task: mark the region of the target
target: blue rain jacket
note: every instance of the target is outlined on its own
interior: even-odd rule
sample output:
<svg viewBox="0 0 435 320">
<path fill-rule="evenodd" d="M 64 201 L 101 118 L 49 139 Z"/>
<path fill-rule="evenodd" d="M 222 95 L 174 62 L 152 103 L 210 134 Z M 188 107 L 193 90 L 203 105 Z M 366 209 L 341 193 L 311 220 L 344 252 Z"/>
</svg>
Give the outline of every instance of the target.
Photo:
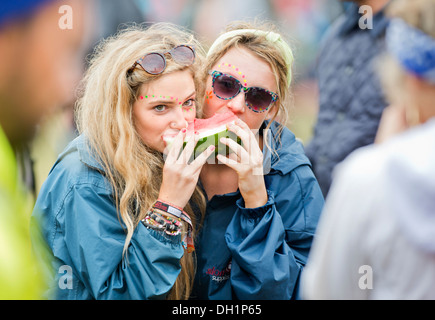
<svg viewBox="0 0 435 320">
<path fill-rule="evenodd" d="M 141 222 L 135 230 L 128 248 L 126 259 L 121 259 L 126 235 L 124 227 L 118 218 L 110 184 L 104 176 L 102 166 L 90 155 L 84 136 L 80 136 L 67 146 L 51 170 L 39 194 L 32 217 L 42 222 L 42 234 L 53 254 L 52 266 L 54 272 L 49 273 L 51 286 L 46 298 L 67 299 L 164 299 L 174 283 L 181 269 L 179 261 L 184 252 L 180 237 L 167 237 L 155 231 L 147 229 Z"/>
<path fill-rule="evenodd" d="M 278 126 L 274 122 L 271 127 L 270 145 L 275 144 L 278 156 L 274 155 L 265 147 L 263 151 L 264 159 L 265 182 L 269 200 L 264 206 L 256 208 L 244 208 L 244 202 L 239 191 L 222 195 L 216 195 L 207 201 L 206 215 L 196 245 L 198 267 L 191 299 L 293 299 L 298 298 L 298 286 L 301 272 L 307 260 L 314 234 L 324 202 L 323 195 L 311 169 L 310 163 L 303 150 L 303 146 L 286 127 L 283 132 L 280 145 L 276 138 Z"/>
</svg>

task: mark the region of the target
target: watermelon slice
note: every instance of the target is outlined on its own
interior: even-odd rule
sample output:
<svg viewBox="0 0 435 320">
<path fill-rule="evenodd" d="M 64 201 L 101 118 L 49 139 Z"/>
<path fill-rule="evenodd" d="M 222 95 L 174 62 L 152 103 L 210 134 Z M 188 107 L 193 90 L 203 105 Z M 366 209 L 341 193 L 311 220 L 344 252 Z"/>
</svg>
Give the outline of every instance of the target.
<svg viewBox="0 0 435 320">
<path fill-rule="evenodd" d="M 229 147 L 223 144 L 219 140 L 223 137 L 230 138 L 241 144 L 240 138 L 235 134 L 227 129 L 227 125 L 235 122 L 238 118 L 233 112 L 229 111 L 223 113 L 215 113 L 212 117 L 205 119 L 194 119 L 194 121 L 189 123 L 186 136 L 184 142 L 184 147 L 195 132 L 198 132 L 199 138 L 194 150 L 194 159 L 211 145 L 215 145 L 215 155 L 220 154 L 228 155 L 230 151 Z M 176 134 L 171 134 L 163 137 L 163 138 L 169 146 L 175 138 Z"/>
</svg>

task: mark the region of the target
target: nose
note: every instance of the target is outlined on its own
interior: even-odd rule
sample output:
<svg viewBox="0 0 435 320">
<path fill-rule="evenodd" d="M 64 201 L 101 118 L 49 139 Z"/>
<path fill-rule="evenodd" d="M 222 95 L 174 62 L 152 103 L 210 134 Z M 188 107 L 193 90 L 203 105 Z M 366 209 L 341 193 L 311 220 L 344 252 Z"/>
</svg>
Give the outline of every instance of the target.
<svg viewBox="0 0 435 320">
<path fill-rule="evenodd" d="M 245 95 L 243 90 L 241 90 L 238 95 L 227 102 L 227 106 L 232 112 L 236 114 L 239 113 L 243 113 L 245 110 L 246 103 L 245 102 Z"/>
<path fill-rule="evenodd" d="M 172 129 L 176 129 L 180 130 L 184 128 L 187 128 L 188 124 L 188 122 L 185 117 L 185 116 L 181 107 L 177 107 L 176 109 L 175 107 L 175 113 L 174 111 L 173 116 L 170 123 L 170 126 Z"/>
</svg>

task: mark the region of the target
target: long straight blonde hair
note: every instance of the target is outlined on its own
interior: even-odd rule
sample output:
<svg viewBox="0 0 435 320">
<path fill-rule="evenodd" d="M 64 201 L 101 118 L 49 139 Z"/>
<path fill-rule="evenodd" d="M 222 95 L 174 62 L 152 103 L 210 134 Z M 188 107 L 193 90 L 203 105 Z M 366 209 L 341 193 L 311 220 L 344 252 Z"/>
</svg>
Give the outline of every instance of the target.
<svg viewBox="0 0 435 320">
<path fill-rule="evenodd" d="M 131 26 L 102 42 L 96 49 L 90 61 L 90 65 L 82 82 L 81 91 L 75 110 L 76 121 L 79 132 L 88 138 L 90 148 L 104 169 L 104 173 L 111 184 L 118 216 L 126 230 L 126 236 L 122 258 L 128 258 L 126 253 L 134 230 L 157 199 L 161 185 L 164 160 L 162 154 L 146 146 L 136 131 L 132 114 L 132 105 L 138 97 L 141 86 L 151 82 L 167 74 L 181 70 L 190 70 L 196 86 L 198 84 L 197 71 L 203 60 L 204 52 L 199 43 L 190 32 L 172 24 L 160 23 L 147 27 L 141 25 Z M 150 75 L 137 66 L 131 74 L 126 74 L 134 62 L 144 55 L 151 52 L 166 52 L 181 44 L 189 44 L 195 46 L 196 56 L 194 64 L 186 66 L 177 63 L 166 54 L 167 66 L 161 75 Z M 168 297 L 170 299 L 187 299 L 191 291 L 195 270 L 194 255 L 185 253 L 180 261 L 182 270 Z M 206 202 L 201 192 L 197 189 L 191 199 L 203 214 Z M 191 216 L 195 232 L 196 224 L 195 215 L 188 204 L 185 209 Z"/>
</svg>

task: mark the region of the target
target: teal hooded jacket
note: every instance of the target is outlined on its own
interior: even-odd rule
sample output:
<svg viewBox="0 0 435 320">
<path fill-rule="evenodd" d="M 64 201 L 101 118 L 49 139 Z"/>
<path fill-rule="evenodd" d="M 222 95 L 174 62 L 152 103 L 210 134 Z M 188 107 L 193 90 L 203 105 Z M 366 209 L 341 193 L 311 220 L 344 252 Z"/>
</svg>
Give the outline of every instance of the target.
<svg viewBox="0 0 435 320">
<path fill-rule="evenodd" d="M 272 152 L 267 148 L 263 147 L 263 170 L 268 199 L 264 206 L 256 208 L 245 208 L 243 199 L 239 191 L 222 195 L 216 195 L 207 200 L 206 212 L 202 228 L 196 240 L 197 264 L 196 277 L 191 299 L 200 299 L 237 300 L 235 299 L 263 300 L 267 299 L 278 300 L 295 299 L 299 298 L 299 279 L 307 260 L 317 225 L 324 203 L 323 195 L 301 144 L 290 130 L 285 127 L 278 139 L 278 124 L 274 121 L 269 128 L 269 145 L 277 152 Z M 266 121 L 260 130 L 265 129 Z"/>
<path fill-rule="evenodd" d="M 170 237 L 148 229 L 141 222 L 135 230 L 123 260 L 123 250 L 126 237 L 125 226 L 121 224 L 117 214 L 111 186 L 104 175 L 104 170 L 89 152 L 85 137 L 81 135 L 69 144 L 55 163 L 41 189 L 31 218 L 40 222 L 42 235 L 52 252 L 51 272 L 47 271 L 50 287 L 46 294 L 46 298 L 53 299 L 165 299 L 181 270 L 180 260 L 184 252 L 181 242 L 180 236 Z"/>
</svg>

